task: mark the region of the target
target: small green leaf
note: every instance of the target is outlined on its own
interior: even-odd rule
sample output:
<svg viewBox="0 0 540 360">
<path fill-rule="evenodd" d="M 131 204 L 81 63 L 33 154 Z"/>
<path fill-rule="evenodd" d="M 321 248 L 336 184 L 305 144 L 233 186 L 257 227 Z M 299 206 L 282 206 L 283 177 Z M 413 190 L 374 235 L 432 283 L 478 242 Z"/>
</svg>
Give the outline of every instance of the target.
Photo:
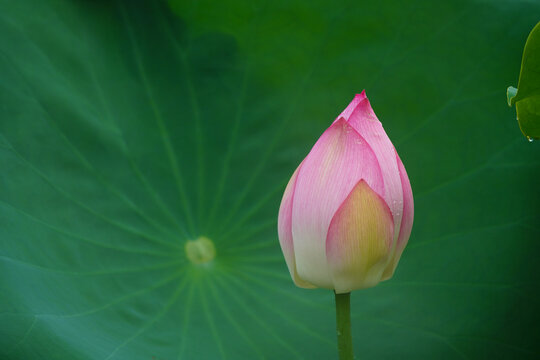
<svg viewBox="0 0 540 360">
<path fill-rule="evenodd" d="M 520 74 L 518 88 L 509 87 L 507 91 L 507 97 L 509 106 L 516 105 L 517 119 L 522 133 L 529 139 L 540 139 L 540 40 L 540 21 L 533 29 L 529 35 L 524 49 Z"/>
</svg>

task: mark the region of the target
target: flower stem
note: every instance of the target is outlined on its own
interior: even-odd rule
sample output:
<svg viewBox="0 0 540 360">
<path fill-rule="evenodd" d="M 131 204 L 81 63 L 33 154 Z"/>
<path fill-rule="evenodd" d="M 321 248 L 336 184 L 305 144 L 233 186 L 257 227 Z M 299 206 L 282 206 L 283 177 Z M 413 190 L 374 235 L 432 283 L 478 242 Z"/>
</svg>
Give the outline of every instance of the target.
<svg viewBox="0 0 540 360">
<path fill-rule="evenodd" d="M 350 293 L 340 294 L 335 293 L 337 336 L 339 359 L 342 360 L 354 360 L 352 341 L 350 313 Z"/>
</svg>

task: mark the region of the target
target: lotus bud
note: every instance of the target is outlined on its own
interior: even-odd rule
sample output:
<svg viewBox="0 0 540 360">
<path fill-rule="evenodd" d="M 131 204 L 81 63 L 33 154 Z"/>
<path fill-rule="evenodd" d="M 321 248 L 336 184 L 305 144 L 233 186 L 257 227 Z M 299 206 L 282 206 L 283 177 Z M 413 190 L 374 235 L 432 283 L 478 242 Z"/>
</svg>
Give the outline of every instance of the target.
<svg viewBox="0 0 540 360">
<path fill-rule="evenodd" d="M 413 198 L 410 183 L 404 166 L 363 91 L 349 105 L 320 137 L 307 156 L 294 172 L 285 190 L 280 207 L 278 221 L 278 231 L 281 248 L 294 283 L 301 288 L 322 288 L 333 289 L 338 294 L 375 286 L 381 281 L 391 278 L 409 238 L 413 221 Z"/>
</svg>

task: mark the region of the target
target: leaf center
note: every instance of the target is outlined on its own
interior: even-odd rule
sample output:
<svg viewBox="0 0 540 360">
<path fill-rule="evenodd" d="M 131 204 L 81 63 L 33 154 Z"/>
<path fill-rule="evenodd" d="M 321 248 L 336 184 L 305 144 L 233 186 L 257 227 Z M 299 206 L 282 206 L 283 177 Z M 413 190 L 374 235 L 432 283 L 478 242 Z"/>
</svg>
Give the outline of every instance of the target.
<svg viewBox="0 0 540 360">
<path fill-rule="evenodd" d="M 195 240 L 187 241 L 185 245 L 185 249 L 186 255 L 190 262 L 194 264 L 203 264 L 211 262 L 215 258 L 216 252 L 214 244 L 211 240 L 206 237 L 200 237 Z"/>
</svg>

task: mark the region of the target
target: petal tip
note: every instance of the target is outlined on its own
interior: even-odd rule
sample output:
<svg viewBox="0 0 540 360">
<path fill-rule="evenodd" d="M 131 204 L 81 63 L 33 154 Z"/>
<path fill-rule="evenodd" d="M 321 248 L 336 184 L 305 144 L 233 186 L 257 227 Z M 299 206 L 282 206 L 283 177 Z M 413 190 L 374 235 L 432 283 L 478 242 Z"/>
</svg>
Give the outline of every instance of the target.
<svg viewBox="0 0 540 360">
<path fill-rule="evenodd" d="M 353 99 L 338 117 L 336 121 L 341 118 L 344 118 L 347 122 L 348 120 L 351 115 L 359 105 L 360 104 L 367 98 L 365 94 L 365 90 L 363 90 L 360 94 L 356 94 Z"/>
</svg>

